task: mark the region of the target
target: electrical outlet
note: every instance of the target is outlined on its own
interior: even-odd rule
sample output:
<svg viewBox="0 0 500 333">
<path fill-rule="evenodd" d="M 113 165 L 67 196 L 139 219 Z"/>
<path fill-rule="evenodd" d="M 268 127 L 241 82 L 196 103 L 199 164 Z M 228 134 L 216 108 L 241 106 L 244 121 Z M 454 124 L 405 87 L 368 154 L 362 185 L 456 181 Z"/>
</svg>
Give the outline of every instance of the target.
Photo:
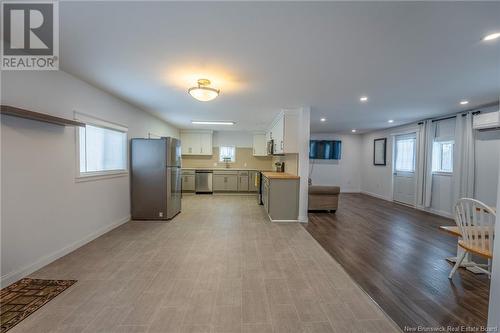
<svg viewBox="0 0 500 333">
<path fill-rule="evenodd" d="M 244 166 L 245 167 L 247 167 L 247 163 L 245 161 Z"/>
<path fill-rule="evenodd" d="M 159 212 L 159 217 L 162 218 L 163 216 L 163 212 Z"/>
</svg>

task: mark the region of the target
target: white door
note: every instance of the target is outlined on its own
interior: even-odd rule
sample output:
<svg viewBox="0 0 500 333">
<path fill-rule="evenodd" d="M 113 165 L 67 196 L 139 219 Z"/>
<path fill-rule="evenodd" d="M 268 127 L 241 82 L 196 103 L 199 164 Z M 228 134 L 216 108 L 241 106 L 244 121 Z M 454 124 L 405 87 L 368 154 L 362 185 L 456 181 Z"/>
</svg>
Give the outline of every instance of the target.
<svg viewBox="0 0 500 333">
<path fill-rule="evenodd" d="M 394 157 L 393 188 L 393 201 L 415 206 L 416 202 L 416 174 L 415 170 L 416 164 L 416 133 L 412 133 L 408 134 L 400 135 L 395 136 Z"/>
</svg>

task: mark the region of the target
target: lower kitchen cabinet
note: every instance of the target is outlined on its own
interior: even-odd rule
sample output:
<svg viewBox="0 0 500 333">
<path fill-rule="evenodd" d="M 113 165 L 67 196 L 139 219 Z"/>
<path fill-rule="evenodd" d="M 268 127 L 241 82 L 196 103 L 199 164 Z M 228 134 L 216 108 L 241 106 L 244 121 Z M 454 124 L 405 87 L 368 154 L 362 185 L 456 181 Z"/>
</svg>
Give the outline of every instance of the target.
<svg viewBox="0 0 500 333">
<path fill-rule="evenodd" d="M 214 171 L 213 178 L 213 192 L 234 192 L 238 191 L 238 172 L 234 171 L 218 172 Z"/>
<path fill-rule="evenodd" d="M 247 171 L 239 171 L 238 176 L 238 191 L 241 192 L 248 192 L 249 190 L 249 172 Z"/>
<path fill-rule="evenodd" d="M 194 192 L 195 190 L 195 176 L 194 172 L 192 173 L 185 173 L 183 172 L 181 177 L 182 183 L 182 192 Z"/>
<path fill-rule="evenodd" d="M 263 188 L 262 199 L 265 210 L 268 214 L 271 220 L 278 222 L 297 221 L 298 217 L 299 199 L 299 179 L 270 178 L 263 176 Z"/>
<path fill-rule="evenodd" d="M 258 192 L 259 188 L 258 178 L 260 174 L 260 172 L 258 171 L 249 171 L 249 186 L 248 191 L 251 192 Z"/>
</svg>

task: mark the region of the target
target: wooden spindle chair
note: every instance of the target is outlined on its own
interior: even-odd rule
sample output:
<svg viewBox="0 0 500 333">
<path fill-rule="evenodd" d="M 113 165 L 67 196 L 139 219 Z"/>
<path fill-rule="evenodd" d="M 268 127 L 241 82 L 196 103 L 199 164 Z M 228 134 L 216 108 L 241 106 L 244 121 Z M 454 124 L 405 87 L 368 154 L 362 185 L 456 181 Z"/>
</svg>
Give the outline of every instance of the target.
<svg viewBox="0 0 500 333">
<path fill-rule="evenodd" d="M 477 264 L 478 268 L 485 273 L 491 276 L 491 261 L 493 254 L 494 229 L 496 214 L 492 208 L 477 200 L 469 198 L 461 198 L 455 206 L 455 221 L 461 234 L 461 238 L 457 244 L 465 250 L 462 253 L 457 259 L 456 263 L 449 275 L 449 280 L 460 266 L 467 253 L 481 256 L 489 260 L 487 265 L 482 265 Z M 488 266 L 488 270 L 483 269 L 484 266 Z"/>
</svg>

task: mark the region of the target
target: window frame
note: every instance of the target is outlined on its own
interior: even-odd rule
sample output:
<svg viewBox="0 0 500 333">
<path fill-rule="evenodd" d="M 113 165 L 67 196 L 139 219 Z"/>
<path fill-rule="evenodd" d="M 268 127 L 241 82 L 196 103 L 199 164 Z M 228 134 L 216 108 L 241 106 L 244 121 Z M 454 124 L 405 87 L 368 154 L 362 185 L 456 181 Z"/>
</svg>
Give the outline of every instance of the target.
<svg viewBox="0 0 500 333">
<path fill-rule="evenodd" d="M 236 146 L 234 145 L 219 145 L 218 159 L 218 163 L 236 163 Z M 224 147 L 228 147 L 233 148 L 234 152 L 234 160 L 233 160 L 229 162 L 221 161 L 221 148 Z"/>
<path fill-rule="evenodd" d="M 95 180 L 119 177 L 128 176 L 129 170 L 128 128 L 125 126 L 111 122 L 89 115 L 83 113 L 75 112 L 74 115 L 74 119 L 87 125 L 107 129 L 124 133 L 125 135 L 124 142 L 125 140 L 125 169 L 108 170 L 88 172 L 81 172 L 80 167 L 80 127 L 75 127 L 75 147 L 76 145 L 75 164 L 76 169 L 75 176 L 75 182 L 91 181 Z"/>
<path fill-rule="evenodd" d="M 454 160 L 454 150 L 455 144 L 454 140 L 446 140 L 444 141 L 435 141 L 434 140 L 432 150 L 433 148 L 432 155 L 433 160 L 432 163 L 432 174 L 439 175 L 450 176 L 453 174 Z M 443 145 L 445 145 L 446 144 L 451 144 L 451 169 L 450 171 L 442 169 L 443 160 L 442 155 L 443 157 Z M 439 165 L 439 169 L 434 169 L 434 159 L 435 155 L 434 152 L 434 148 L 436 144 L 439 145 L 439 152 L 438 156 L 439 160 L 436 164 Z"/>
</svg>

